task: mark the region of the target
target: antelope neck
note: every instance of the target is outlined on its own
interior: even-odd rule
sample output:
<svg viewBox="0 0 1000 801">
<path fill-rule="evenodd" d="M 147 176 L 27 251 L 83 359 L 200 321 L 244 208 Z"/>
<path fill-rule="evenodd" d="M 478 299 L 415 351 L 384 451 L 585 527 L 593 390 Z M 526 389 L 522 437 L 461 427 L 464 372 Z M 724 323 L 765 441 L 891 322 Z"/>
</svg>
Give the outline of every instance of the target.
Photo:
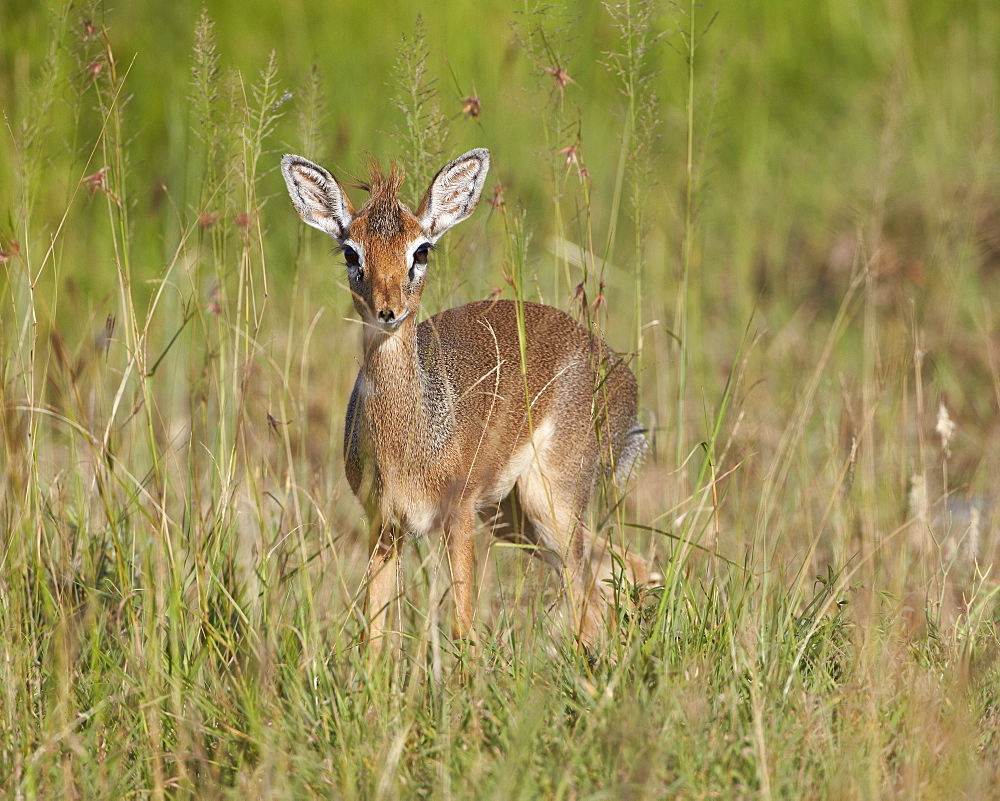
<svg viewBox="0 0 1000 801">
<path fill-rule="evenodd" d="M 416 315 L 411 313 L 394 331 L 367 328 L 363 338 L 364 355 L 362 369 L 365 385 L 365 399 L 371 423 L 376 427 L 419 424 L 404 435 L 411 438 L 424 420 L 415 420 L 410 415 L 422 413 L 425 390 L 425 378 L 419 362 Z"/>
</svg>

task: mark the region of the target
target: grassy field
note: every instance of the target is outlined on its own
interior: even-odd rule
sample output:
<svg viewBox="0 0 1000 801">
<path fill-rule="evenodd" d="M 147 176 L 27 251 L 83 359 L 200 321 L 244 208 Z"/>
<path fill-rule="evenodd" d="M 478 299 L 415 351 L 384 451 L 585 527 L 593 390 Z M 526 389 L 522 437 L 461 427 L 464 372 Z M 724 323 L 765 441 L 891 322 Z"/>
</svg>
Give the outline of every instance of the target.
<svg viewBox="0 0 1000 801">
<path fill-rule="evenodd" d="M 1000 798 L 1000 504 L 1000 8 L 995 3 L 901 2 L 682 4 L 450 4 L 446 13 L 414 3 L 120 3 L 7 0 L 0 15 L 0 696 L 0 794 L 7 798 L 229 797 L 256 798 Z M 364 150 L 405 163 L 413 201 L 439 166 L 473 146 L 490 147 L 494 165 L 480 209 L 434 255 L 424 313 L 493 295 L 546 301 L 600 327 L 613 347 L 632 353 L 653 448 L 622 509 L 593 511 L 601 533 L 651 555 L 665 579 L 642 595 L 623 585 L 603 647 L 582 654 L 569 643 L 553 577 L 517 549 L 478 538 L 480 648 L 473 657 L 451 638 L 447 576 L 438 539 L 408 544 L 398 650 L 375 665 L 360 645 L 366 522 L 344 479 L 340 439 L 361 340 L 339 257 L 290 208 L 277 165 L 282 153 L 300 153 L 342 175 L 360 174 Z"/>
</svg>

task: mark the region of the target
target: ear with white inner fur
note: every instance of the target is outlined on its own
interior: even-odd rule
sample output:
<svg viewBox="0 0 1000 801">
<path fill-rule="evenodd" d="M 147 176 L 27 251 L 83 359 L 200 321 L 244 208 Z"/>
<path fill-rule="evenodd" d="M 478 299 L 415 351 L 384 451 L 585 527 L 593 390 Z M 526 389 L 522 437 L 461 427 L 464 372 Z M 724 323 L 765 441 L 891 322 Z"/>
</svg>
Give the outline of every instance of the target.
<svg viewBox="0 0 1000 801">
<path fill-rule="evenodd" d="M 281 159 L 281 168 L 293 205 L 303 221 L 339 240 L 345 238 L 354 215 L 354 208 L 332 175 L 325 169 L 301 157 L 288 154 Z"/>
<path fill-rule="evenodd" d="M 472 150 L 449 163 L 437 173 L 415 215 L 430 238 L 435 241 L 449 229 L 469 216 L 476 207 L 484 186 L 490 163 L 489 151 L 484 148 Z"/>
</svg>

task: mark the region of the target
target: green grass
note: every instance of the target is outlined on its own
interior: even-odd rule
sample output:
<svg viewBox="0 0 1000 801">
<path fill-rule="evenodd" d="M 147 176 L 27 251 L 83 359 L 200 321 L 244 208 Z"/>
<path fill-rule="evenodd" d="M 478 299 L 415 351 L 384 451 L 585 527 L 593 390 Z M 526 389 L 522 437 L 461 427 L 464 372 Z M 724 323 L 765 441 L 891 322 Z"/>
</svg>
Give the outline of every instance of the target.
<svg viewBox="0 0 1000 801">
<path fill-rule="evenodd" d="M 0 437 L 0 792 L 6 797 L 944 798 L 989 798 L 1000 782 L 997 543 L 1000 460 L 1000 140 L 1000 10 L 989 3 L 790 4 L 763 0 L 716 7 L 590 4 L 575 12 L 502 2 L 436 11 L 403 2 L 339 8 L 291 3 L 181 3 L 6 4 L 0 35 Z M 289 208 L 277 165 L 282 152 L 297 152 L 343 175 L 360 171 L 363 150 L 408 160 L 411 200 L 434 168 L 473 146 L 490 147 L 500 194 L 441 244 L 424 299 L 425 314 L 492 293 L 555 304 L 602 330 L 613 347 L 632 351 L 655 448 L 604 531 L 653 555 L 665 583 L 641 597 L 622 587 L 605 648 L 585 655 L 568 646 L 552 577 L 516 549 L 479 538 L 481 649 L 472 657 L 449 638 L 451 612 L 438 540 L 408 545 L 400 650 L 374 666 L 359 646 L 365 523 L 342 475 L 342 421 L 360 353 L 341 264 Z M 942 403 L 957 429 L 946 444 L 936 430 Z M 461 111 L 474 93 L 483 105 L 477 120 Z"/>
</svg>

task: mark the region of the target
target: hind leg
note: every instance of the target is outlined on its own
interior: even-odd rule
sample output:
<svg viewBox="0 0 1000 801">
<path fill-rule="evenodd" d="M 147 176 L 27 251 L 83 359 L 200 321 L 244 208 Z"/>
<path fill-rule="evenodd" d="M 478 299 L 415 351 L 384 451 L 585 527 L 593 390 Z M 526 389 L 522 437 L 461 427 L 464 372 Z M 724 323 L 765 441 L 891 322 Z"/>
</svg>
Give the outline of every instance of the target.
<svg viewBox="0 0 1000 801">
<path fill-rule="evenodd" d="M 516 485 L 518 500 L 525 516 L 525 531 L 530 533 L 541 548 L 540 554 L 549 554 L 546 560 L 564 569 L 567 594 L 572 615 L 574 636 L 585 646 L 591 646 L 598 636 L 603 619 L 605 604 L 602 592 L 595 592 L 590 562 L 589 545 L 593 538 L 583 524 L 582 517 L 585 505 L 581 500 L 577 481 L 558 481 L 559 476 L 566 474 L 547 469 L 542 459 L 537 459 L 518 480 Z"/>
</svg>

